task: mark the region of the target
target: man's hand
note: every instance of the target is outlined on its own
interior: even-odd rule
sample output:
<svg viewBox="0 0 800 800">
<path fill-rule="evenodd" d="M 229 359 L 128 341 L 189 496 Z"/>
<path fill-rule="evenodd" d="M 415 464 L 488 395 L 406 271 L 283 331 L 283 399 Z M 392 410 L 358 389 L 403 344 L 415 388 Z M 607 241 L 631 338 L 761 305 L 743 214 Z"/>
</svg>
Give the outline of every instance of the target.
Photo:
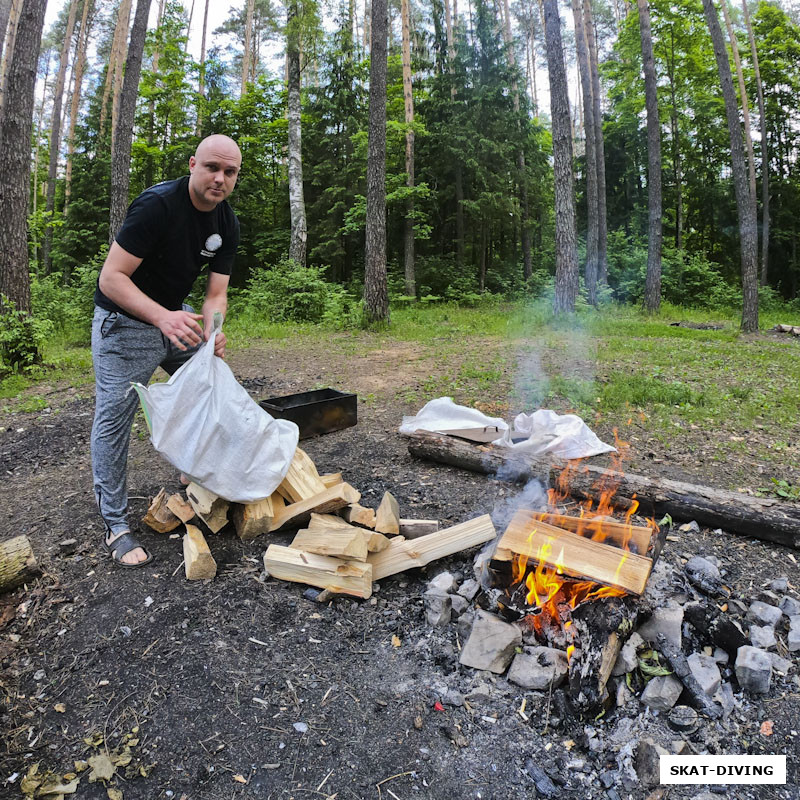
<svg viewBox="0 0 800 800">
<path fill-rule="evenodd" d="M 225 334 L 220 329 L 216 335 L 214 350 L 215 355 L 224 359 L 225 355 L 226 342 L 227 342 Z M 214 326 L 207 326 L 204 336 L 205 342 L 209 339 Z"/>
<path fill-rule="evenodd" d="M 198 321 L 203 319 L 202 315 L 179 310 L 166 312 L 158 321 L 158 327 L 164 335 L 177 347 L 184 352 L 190 346 L 195 346 L 203 340 L 203 330 Z"/>
</svg>

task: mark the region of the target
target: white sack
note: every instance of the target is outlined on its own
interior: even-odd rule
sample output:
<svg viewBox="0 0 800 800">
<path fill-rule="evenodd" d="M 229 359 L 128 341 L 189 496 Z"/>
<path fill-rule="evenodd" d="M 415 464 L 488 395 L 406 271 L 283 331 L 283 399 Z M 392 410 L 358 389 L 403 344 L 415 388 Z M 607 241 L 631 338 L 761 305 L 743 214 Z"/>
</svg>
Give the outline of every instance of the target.
<svg viewBox="0 0 800 800">
<path fill-rule="evenodd" d="M 224 360 L 214 355 L 215 330 L 210 339 L 165 382 L 146 386 L 134 384 L 144 410 L 153 445 L 167 460 L 194 482 L 232 502 L 251 503 L 270 496 L 285 477 L 297 446 L 299 435 L 298 428 L 293 422 L 275 419 L 257 404 L 239 383 Z"/>
<path fill-rule="evenodd" d="M 451 430 L 492 427 L 498 427 L 504 433 L 493 444 L 533 455 L 548 454 L 564 459 L 584 458 L 607 452 L 614 452 L 616 448 L 602 442 L 578 416 L 573 414 L 559 415 L 551 410 L 541 409 L 531 414 L 520 414 L 515 418 L 513 430 L 503 419 L 490 417 L 477 410 L 455 404 L 450 397 L 442 397 L 428 402 L 414 417 L 404 417 L 399 432 L 408 435 L 418 430 L 446 433 Z M 523 441 L 512 441 L 524 437 Z"/>
</svg>

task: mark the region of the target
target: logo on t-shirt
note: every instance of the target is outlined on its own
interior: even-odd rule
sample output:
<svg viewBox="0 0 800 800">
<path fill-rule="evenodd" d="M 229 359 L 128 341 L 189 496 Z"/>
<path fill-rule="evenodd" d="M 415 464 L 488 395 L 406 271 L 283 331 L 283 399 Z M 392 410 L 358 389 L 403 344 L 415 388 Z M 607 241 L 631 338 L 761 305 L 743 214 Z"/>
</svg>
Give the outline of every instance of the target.
<svg viewBox="0 0 800 800">
<path fill-rule="evenodd" d="M 222 245 L 222 238 L 219 234 L 215 233 L 207 237 L 204 248 L 201 252 L 201 255 L 205 257 L 214 257 Z"/>
</svg>

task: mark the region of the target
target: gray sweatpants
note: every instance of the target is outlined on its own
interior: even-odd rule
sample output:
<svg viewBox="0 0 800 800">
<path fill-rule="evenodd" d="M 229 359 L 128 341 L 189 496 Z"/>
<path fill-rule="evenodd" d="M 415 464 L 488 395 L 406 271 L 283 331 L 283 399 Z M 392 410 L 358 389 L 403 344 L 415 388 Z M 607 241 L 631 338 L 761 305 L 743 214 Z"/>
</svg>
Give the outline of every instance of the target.
<svg viewBox="0 0 800 800">
<path fill-rule="evenodd" d="M 106 529 L 118 533 L 130 529 L 126 520 L 127 502 L 127 459 L 131 429 L 138 402 L 138 396 L 131 386 L 132 381 L 147 384 L 159 365 L 171 375 L 196 352 L 199 346 L 181 352 L 154 326 L 118 313 L 95 307 L 92 329 L 92 351 L 96 385 L 96 405 L 91 437 L 91 452 L 95 495 Z"/>
</svg>

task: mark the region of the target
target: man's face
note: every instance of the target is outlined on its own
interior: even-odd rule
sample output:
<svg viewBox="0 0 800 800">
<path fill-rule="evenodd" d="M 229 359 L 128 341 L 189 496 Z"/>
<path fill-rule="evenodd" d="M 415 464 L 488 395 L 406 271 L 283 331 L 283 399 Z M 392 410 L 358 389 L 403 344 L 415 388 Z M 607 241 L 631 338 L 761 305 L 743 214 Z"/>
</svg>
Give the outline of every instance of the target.
<svg viewBox="0 0 800 800">
<path fill-rule="evenodd" d="M 237 146 L 232 140 L 220 136 L 210 138 L 201 142 L 195 155 L 190 158 L 189 165 L 190 170 L 189 185 L 190 198 L 194 206 L 201 211 L 210 211 L 230 195 L 236 183 L 241 165 L 241 155 Z"/>
</svg>

